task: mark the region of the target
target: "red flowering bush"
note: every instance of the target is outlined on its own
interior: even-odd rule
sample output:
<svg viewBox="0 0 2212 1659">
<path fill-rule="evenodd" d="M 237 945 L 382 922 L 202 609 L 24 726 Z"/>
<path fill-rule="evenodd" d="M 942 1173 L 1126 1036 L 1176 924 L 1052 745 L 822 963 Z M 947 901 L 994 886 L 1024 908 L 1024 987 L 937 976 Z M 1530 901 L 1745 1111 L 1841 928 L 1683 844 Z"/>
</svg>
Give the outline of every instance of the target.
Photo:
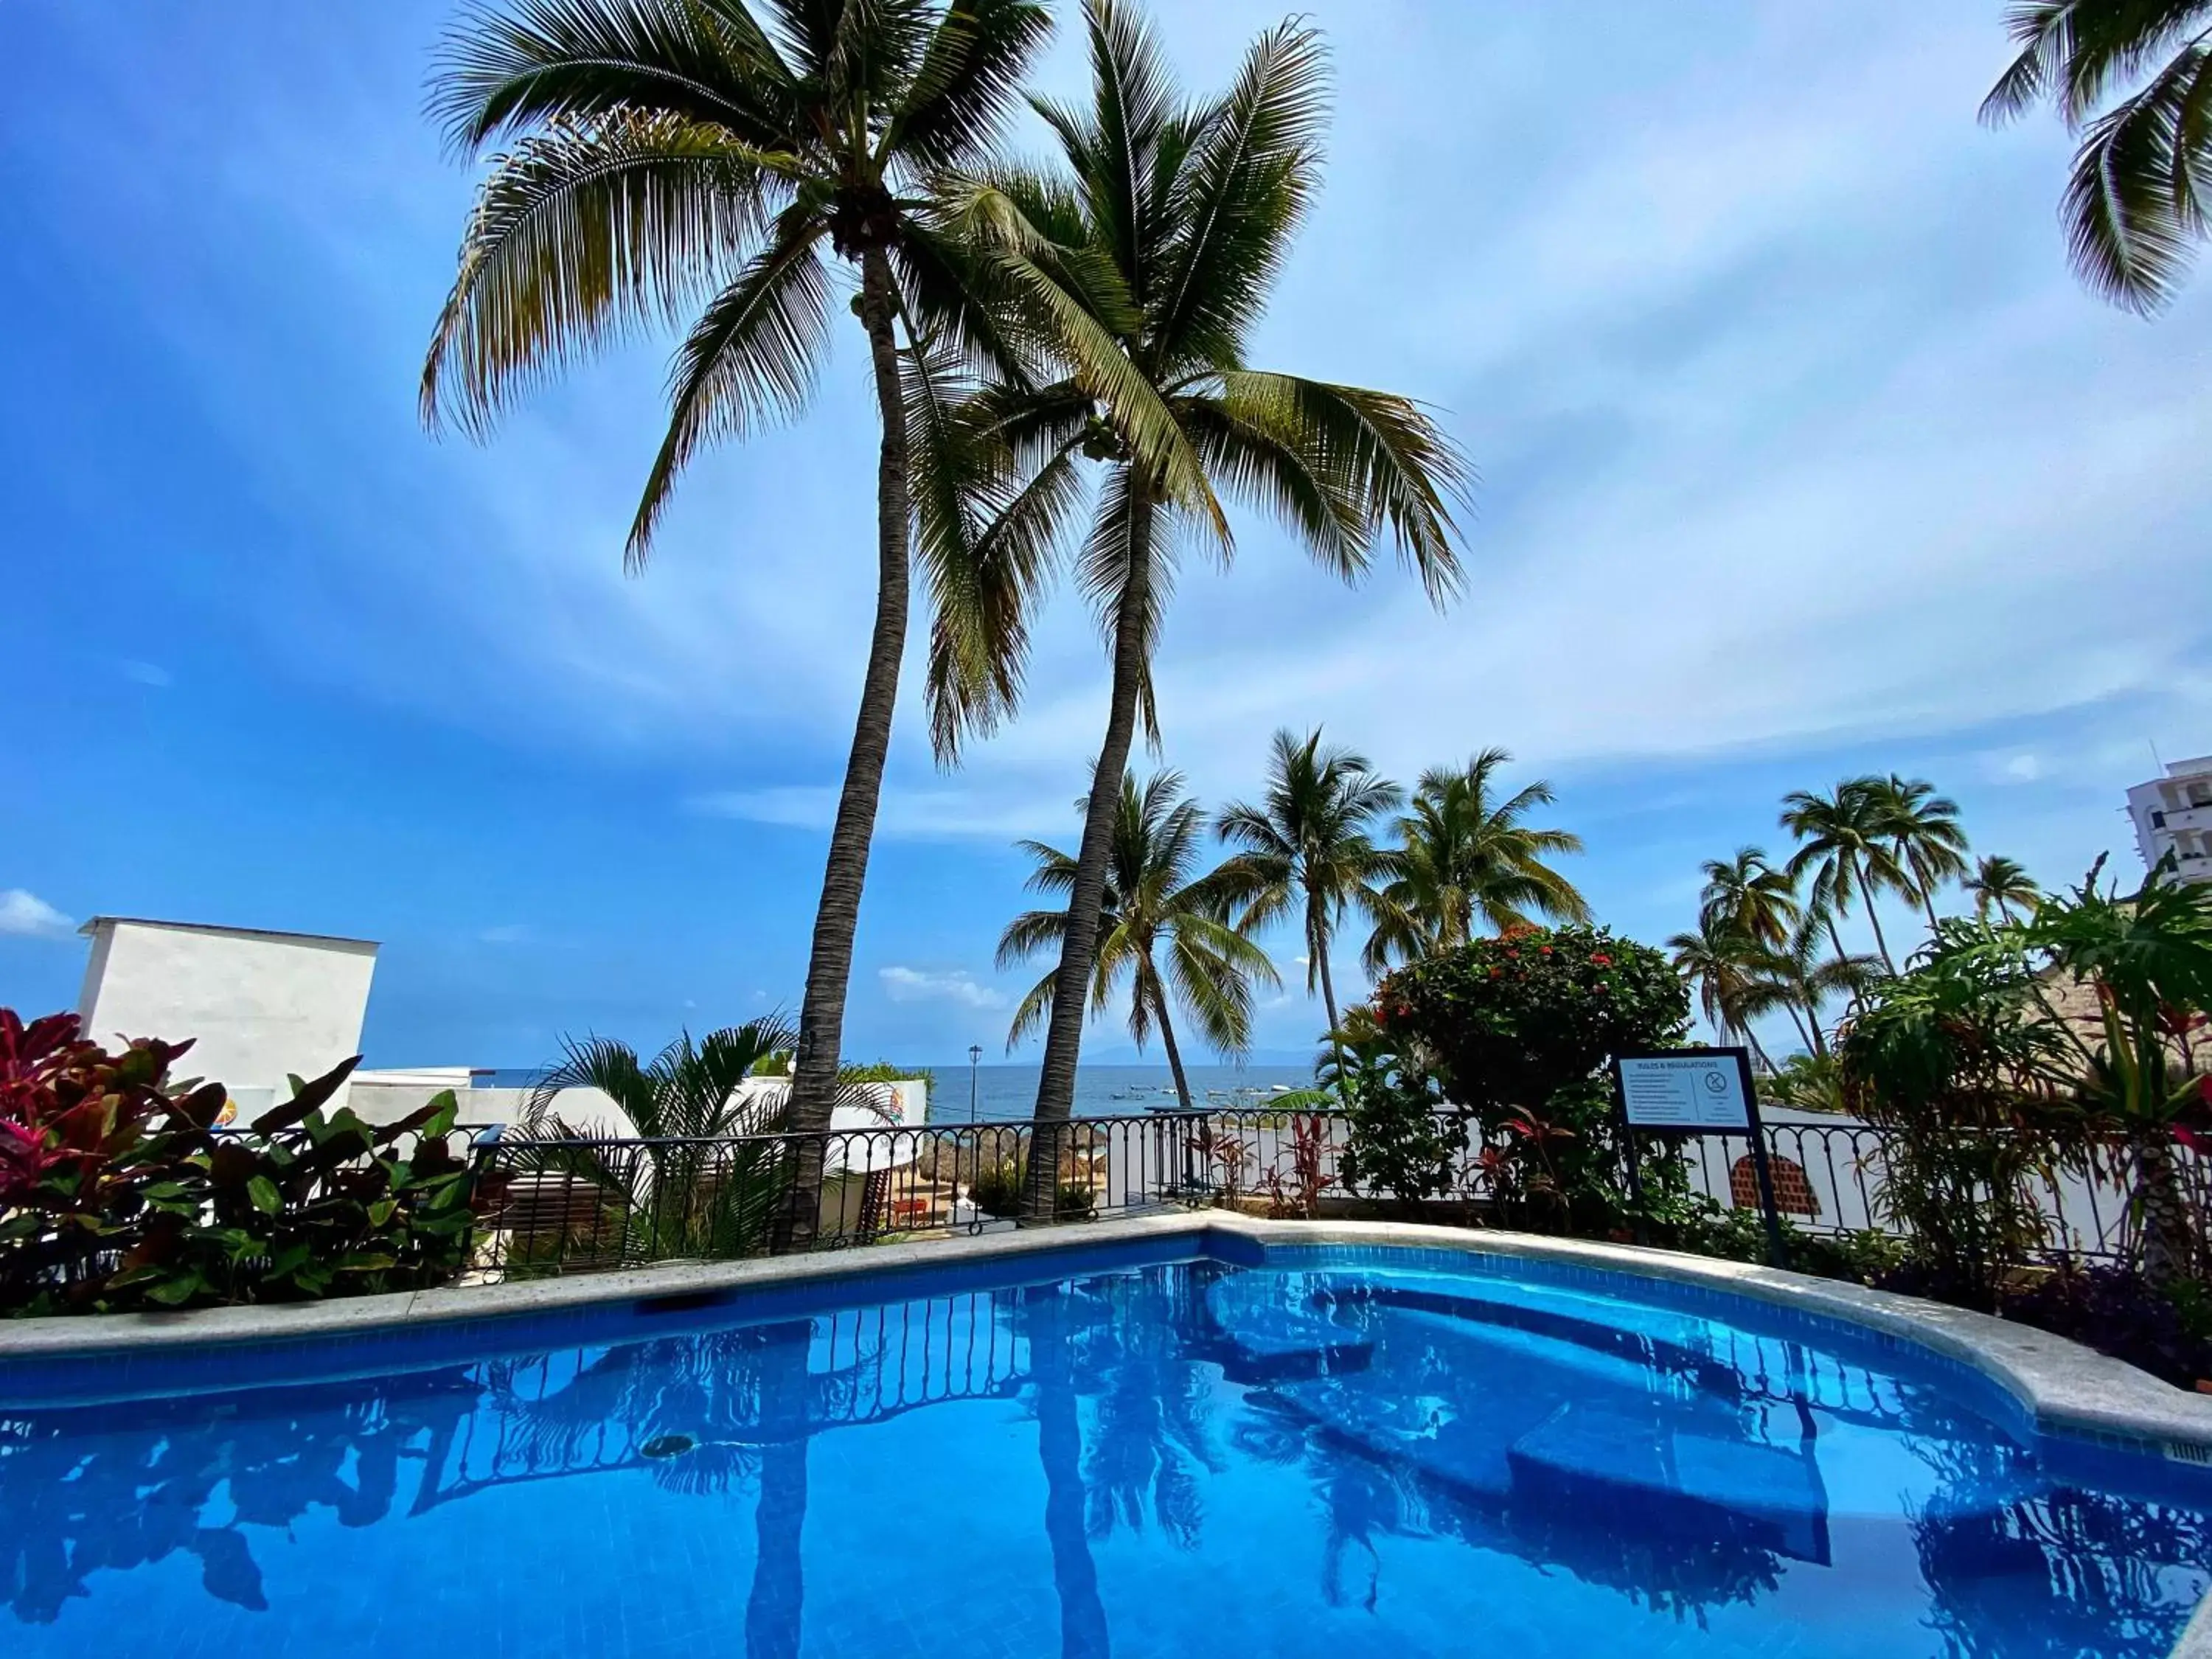
<svg viewBox="0 0 2212 1659">
<path fill-rule="evenodd" d="M 1484 1148 L 1477 1162 L 1488 1197 L 1517 1224 L 1603 1233 L 1620 1226 L 1626 1217 L 1626 1182 L 1605 1068 L 1618 1053 L 1677 1044 L 1688 1029 L 1689 994 L 1680 976 L 1659 951 L 1598 928 L 1521 929 L 1417 962 L 1387 975 L 1375 991 L 1378 1014 L 1414 1066 L 1433 1076 L 1443 1097 L 1473 1118 Z M 1656 1142 L 1644 1149 L 1646 1198 L 1660 1207 L 1681 1195 L 1679 1161 Z"/>
<path fill-rule="evenodd" d="M 1426 1051 L 1451 1101 L 1480 1113 L 1503 1115 L 1517 1107 L 1540 1111 L 1559 1089 L 1595 1079 L 1617 1053 L 1679 1043 L 1689 1026 L 1687 988 L 1661 952 L 1599 928 L 1575 927 L 1528 931 L 1479 941 L 1395 970 L 1377 985 L 1374 999 L 1395 1036 Z"/>
</svg>

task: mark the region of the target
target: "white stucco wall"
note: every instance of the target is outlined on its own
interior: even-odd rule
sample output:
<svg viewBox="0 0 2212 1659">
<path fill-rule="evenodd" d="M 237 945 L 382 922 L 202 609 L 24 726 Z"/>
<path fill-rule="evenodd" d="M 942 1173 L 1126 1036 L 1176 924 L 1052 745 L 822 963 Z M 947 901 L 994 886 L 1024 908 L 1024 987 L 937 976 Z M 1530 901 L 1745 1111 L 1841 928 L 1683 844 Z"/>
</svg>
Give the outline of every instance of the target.
<svg viewBox="0 0 2212 1659">
<path fill-rule="evenodd" d="M 378 946 L 368 941 L 99 916 L 83 928 L 93 944 L 78 1008 L 88 1037 L 111 1045 L 127 1038 L 194 1039 L 194 1048 L 179 1063 L 179 1074 L 222 1081 L 246 1114 L 288 1097 L 287 1075 L 314 1078 L 357 1052 Z"/>
</svg>

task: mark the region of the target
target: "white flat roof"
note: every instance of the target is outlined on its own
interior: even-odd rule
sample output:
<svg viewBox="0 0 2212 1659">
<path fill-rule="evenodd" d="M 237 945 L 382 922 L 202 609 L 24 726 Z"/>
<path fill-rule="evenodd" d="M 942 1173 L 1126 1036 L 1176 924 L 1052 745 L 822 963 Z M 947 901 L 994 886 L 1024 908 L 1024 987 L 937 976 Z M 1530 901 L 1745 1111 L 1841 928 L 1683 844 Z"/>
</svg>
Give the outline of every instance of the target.
<svg viewBox="0 0 2212 1659">
<path fill-rule="evenodd" d="M 93 916 L 78 929 L 81 935 L 92 936 L 104 926 L 128 925 L 227 936 L 266 939 L 313 944 L 327 944 L 379 949 L 380 941 L 349 937 L 180 921 L 142 917 L 104 915 Z"/>
</svg>

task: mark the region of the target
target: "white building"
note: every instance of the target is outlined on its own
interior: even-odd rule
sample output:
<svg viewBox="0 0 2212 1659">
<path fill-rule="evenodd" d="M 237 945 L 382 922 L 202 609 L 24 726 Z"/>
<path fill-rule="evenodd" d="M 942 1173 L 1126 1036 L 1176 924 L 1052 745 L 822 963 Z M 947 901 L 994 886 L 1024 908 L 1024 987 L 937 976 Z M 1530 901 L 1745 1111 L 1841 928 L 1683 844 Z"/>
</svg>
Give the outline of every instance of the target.
<svg viewBox="0 0 2212 1659">
<path fill-rule="evenodd" d="M 313 1078 L 357 1054 L 378 948 L 374 941 L 105 915 L 94 917 L 81 931 L 92 943 L 78 1008 L 86 1036 L 112 1048 L 130 1038 L 193 1039 L 193 1048 L 178 1062 L 178 1076 L 221 1080 L 247 1117 L 289 1097 L 288 1075 Z"/>
<path fill-rule="evenodd" d="M 379 945 L 368 940 L 124 917 L 96 916 L 80 931 L 93 941 L 78 1008 L 86 1036 L 112 1048 L 134 1037 L 194 1042 L 178 1066 L 178 1075 L 222 1081 L 246 1120 L 289 1097 L 288 1076 L 315 1077 L 358 1053 Z M 530 1103 L 529 1089 L 476 1086 L 489 1068 L 432 1066 L 356 1072 L 337 1100 L 372 1123 L 398 1121 L 448 1088 L 455 1092 L 464 1127 L 517 1121 Z M 927 1118 L 927 1085 L 919 1079 L 866 1085 L 866 1097 L 835 1108 L 832 1133 L 919 1126 Z M 875 1135 L 831 1143 L 832 1173 L 862 1175 L 912 1161 L 916 1146 L 910 1138 Z M 555 1109 L 578 1128 L 621 1137 L 635 1132 L 612 1101 L 595 1089 L 564 1091 Z M 789 1086 L 781 1079 L 755 1078 L 742 1085 L 744 1097 L 774 1095 Z"/>
<path fill-rule="evenodd" d="M 2171 854 L 2180 879 L 2200 883 L 2212 882 L 2212 755 L 2168 764 L 2164 776 L 2128 790 L 2129 812 L 2136 830 L 2139 850 L 2147 867 L 2154 870 Z"/>
</svg>

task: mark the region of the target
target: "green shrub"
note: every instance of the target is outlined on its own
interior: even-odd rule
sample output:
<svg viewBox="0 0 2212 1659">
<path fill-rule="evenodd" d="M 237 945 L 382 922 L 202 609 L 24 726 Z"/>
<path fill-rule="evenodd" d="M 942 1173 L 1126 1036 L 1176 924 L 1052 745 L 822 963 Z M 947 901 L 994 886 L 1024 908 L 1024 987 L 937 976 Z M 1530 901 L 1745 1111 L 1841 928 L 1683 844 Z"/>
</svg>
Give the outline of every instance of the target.
<svg viewBox="0 0 2212 1659">
<path fill-rule="evenodd" d="M 217 1129 L 228 1097 L 221 1084 L 170 1084 L 169 1068 L 191 1046 L 142 1040 L 115 1054 L 81 1038 L 75 1015 L 57 1015 L 25 1026 L 11 1010 L 0 1009 L 0 1312 L 41 1314 L 298 1299 L 416 1287 L 449 1279 L 463 1265 L 471 1231 L 468 1172 L 448 1143 L 458 1107 L 450 1091 L 401 1123 L 370 1127 L 346 1109 L 323 1111 L 358 1062 L 351 1059 L 311 1083 L 293 1079 L 294 1097 L 234 1133 Z"/>
<path fill-rule="evenodd" d="M 1023 1212 L 1028 1169 L 1026 1158 L 1007 1158 L 982 1168 L 969 1188 L 969 1197 L 985 1215 L 1001 1219 L 1018 1218 Z M 1096 1195 L 1090 1184 L 1075 1182 L 1062 1182 L 1055 1188 L 1055 1217 L 1065 1220 L 1087 1218 L 1095 1209 Z"/>
<path fill-rule="evenodd" d="M 969 1188 L 969 1197 L 984 1214 L 999 1218 L 1011 1218 L 1020 1214 L 1026 1170 L 1022 1162 L 1009 1158 L 980 1170 Z"/>
<path fill-rule="evenodd" d="M 1518 1225 L 1605 1236 L 1622 1232 L 1639 1218 L 1627 1198 L 1622 1149 L 1605 1067 L 1616 1054 L 1678 1044 L 1688 1028 L 1688 989 L 1662 953 L 1596 927 L 1527 928 L 1425 958 L 1385 976 L 1374 994 L 1376 1024 L 1413 1073 L 1431 1081 L 1436 1097 L 1464 1112 L 1481 1133 L 1479 1170 L 1503 1218 Z M 1649 1136 L 1638 1144 L 1646 1223 L 1679 1221 L 1688 1196 L 1687 1173 L 1678 1151 Z M 1411 1146 L 1417 1164 L 1430 1149 Z"/>
<path fill-rule="evenodd" d="M 2006 1279 L 2052 1242 L 2039 1191 L 2053 1176 L 2077 1110 L 2060 1097 L 2048 1081 L 2059 1041 L 2046 1024 L 2030 1017 L 2037 1007 L 2035 969 L 2005 934 L 1950 922 L 1909 973 L 1883 982 L 1840 1036 L 1838 1058 L 1843 1095 L 1856 1114 L 1884 1131 L 1884 1177 L 1876 1198 L 1883 1221 L 1912 1237 L 1929 1293 L 1991 1311 Z"/>
</svg>

